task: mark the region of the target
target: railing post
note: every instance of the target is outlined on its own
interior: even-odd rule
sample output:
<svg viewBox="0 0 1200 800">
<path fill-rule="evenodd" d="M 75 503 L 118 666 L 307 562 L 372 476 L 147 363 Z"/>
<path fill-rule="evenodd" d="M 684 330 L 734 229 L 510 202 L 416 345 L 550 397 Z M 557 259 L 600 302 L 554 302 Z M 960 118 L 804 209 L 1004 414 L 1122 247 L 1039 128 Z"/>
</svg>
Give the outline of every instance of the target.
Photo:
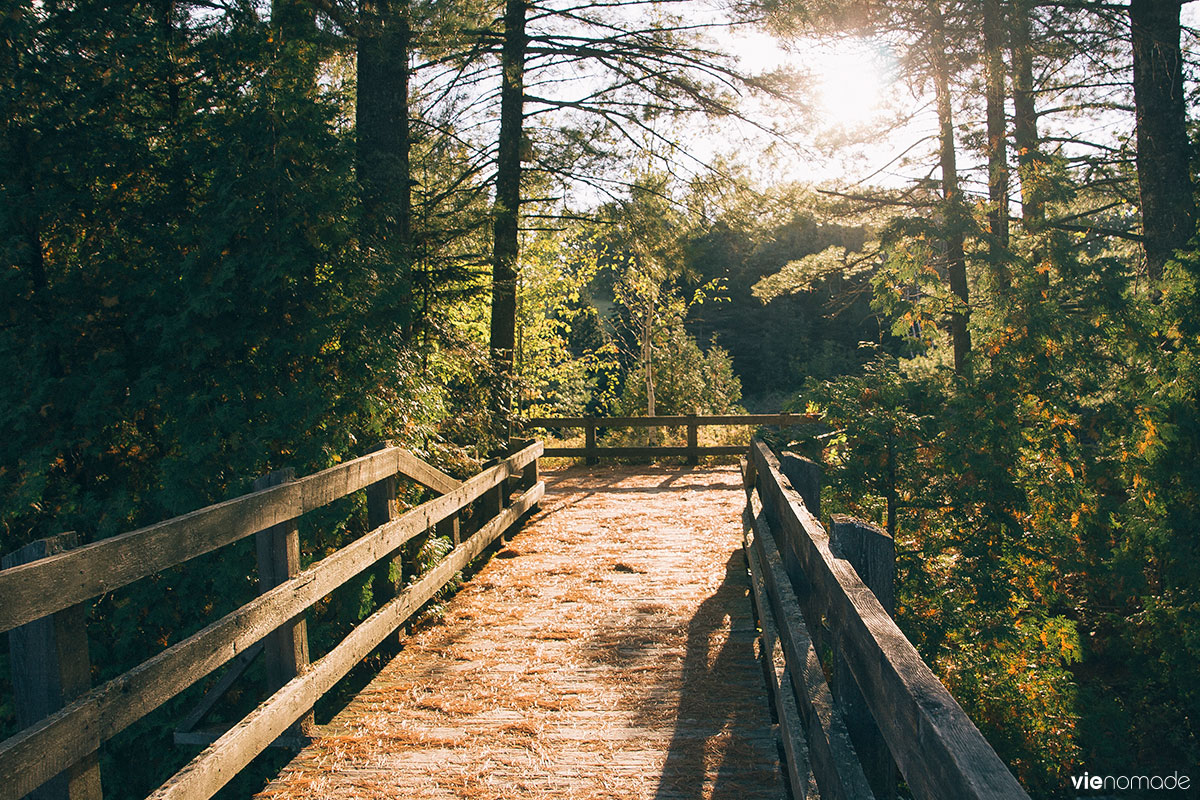
<svg viewBox="0 0 1200 800">
<path fill-rule="evenodd" d="M 588 416 L 585 421 L 585 463 L 588 465 L 595 465 L 599 463 L 599 458 L 597 452 L 596 434 L 597 430 L 596 418 L 592 416 Z"/>
<path fill-rule="evenodd" d="M 876 800 L 893 800 L 896 796 L 896 772 L 893 759 L 842 653 L 839 645 L 834 652 L 833 694 L 840 707 L 857 754 Z M 893 615 L 894 605 L 895 551 L 893 538 L 877 526 L 843 515 L 833 515 L 830 531 L 830 543 L 834 555 L 848 560 L 864 583 L 874 594 L 889 615 Z"/>
<path fill-rule="evenodd" d="M 698 445 L 698 423 L 696 419 L 698 410 L 688 415 L 687 433 L 688 463 L 691 466 L 697 466 L 699 462 Z"/>
<path fill-rule="evenodd" d="M 86 607 L 80 603 L 9 631 L 9 639 L 15 707 L 19 726 L 26 728 L 58 710 L 91 687 L 90 665 L 85 624 Z M 26 796 L 32 800 L 102 800 L 98 753 L 94 751 Z M 0 563 L 4 569 L 32 562 L 77 547 L 79 538 L 73 531 L 31 543 L 3 557 Z"/>
<path fill-rule="evenodd" d="M 301 572 L 298 523 L 293 519 L 260 531 L 255 535 L 259 588 L 259 594 L 264 593 Z M 274 691 L 309 669 L 309 649 L 305 614 L 300 614 L 271 633 L 264 640 L 267 673 L 270 691 Z M 295 471 L 290 467 L 268 473 L 255 480 L 253 487 L 256 491 L 295 481 Z M 315 724 L 311 711 L 290 730 L 302 736 Z"/>
<path fill-rule="evenodd" d="M 794 453 L 785 451 L 779 457 L 780 469 L 795 489 L 802 497 L 806 506 L 811 514 L 819 520 L 821 519 L 820 506 L 820 466 L 816 462 Z"/>
</svg>

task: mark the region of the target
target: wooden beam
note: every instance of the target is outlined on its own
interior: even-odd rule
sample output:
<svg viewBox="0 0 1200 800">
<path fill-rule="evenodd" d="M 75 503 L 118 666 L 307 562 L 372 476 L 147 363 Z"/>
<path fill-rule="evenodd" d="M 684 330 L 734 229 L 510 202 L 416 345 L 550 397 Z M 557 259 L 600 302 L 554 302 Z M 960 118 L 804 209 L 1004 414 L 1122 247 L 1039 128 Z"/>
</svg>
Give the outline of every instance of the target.
<svg viewBox="0 0 1200 800">
<path fill-rule="evenodd" d="M 812 591 L 826 609 L 849 666 L 907 784 L 917 798 L 971 800 L 1028 800 L 1028 796 L 968 717 L 907 640 L 849 564 L 833 556 L 824 529 L 805 507 L 798 493 L 783 481 L 777 459 L 760 440 L 750 446 L 765 504 L 773 508 L 784 538 L 793 543 Z"/>
<path fill-rule="evenodd" d="M 290 483 L 259 491 L 25 565 L 0 570 L 0 596 L 6 600 L 0 607 L 0 632 L 82 602 L 231 543 L 269 527 L 287 521 L 401 471 L 420 474 L 418 481 L 438 482 L 426 464 L 400 448 L 392 448 L 355 459 Z"/>
<path fill-rule="evenodd" d="M 289 580 L 301 572 L 298 522 L 293 518 L 255 534 L 258 575 L 258 587 L 260 595 Z M 268 691 L 274 691 L 308 668 L 309 661 L 309 643 L 305 617 L 302 613 L 280 625 L 264 639 Z M 258 478 L 252 486 L 257 491 L 295 481 L 295 470 L 285 467 Z M 312 726 L 314 722 L 311 715 L 300 722 L 300 727 L 293 732 L 298 736 L 303 736 L 303 728 Z"/>
<path fill-rule="evenodd" d="M 778 631 L 805 729 L 810 761 L 822 800 L 872 800 L 871 789 L 850 741 L 840 710 L 836 706 L 798 601 L 786 573 L 758 495 L 752 492 L 747 497 L 746 522 L 754 532 L 751 553 L 761 566 L 768 602 Z"/>
<path fill-rule="evenodd" d="M 676 416 L 595 418 L 591 417 L 554 417 L 532 418 L 523 422 L 524 428 L 555 428 L 586 427 L 591 419 L 600 427 L 681 427 L 691 423 L 691 416 Z M 764 425 L 785 427 L 820 420 L 820 414 L 802 414 L 781 413 L 773 414 L 711 415 L 696 417 L 697 424 L 701 426 Z"/>
<path fill-rule="evenodd" d="M 439 494 L 447 494 L 460 486 L 462 482 L 443 472 L 419 458 L 407 450 L 401 450 L 398 459 L 397 474 L 402 475 Z"/>
<path fill-rule="evenodd" d="M 463 483 L 457 490 L 423 504 L 355 541 L 235 611 L 106 684 L 83 695 L 62 710 L 0 743 L 0 800 L 17 800 L 95 748 L 94 741 L 105 741 L 188 686 L 207 675 L 389 553 L 518 473 L 542 453 L 540 441 Z"/>
<path fill-rule="evenodd" d="M 572 447 L 550 447 L 545 450 L 545 456 L 578 457 L 594 458 L 596 464 L 601 457 L 654 457 L 708 455 L 741 455 L 747 449 L 743 446 L 710 446 L 693 448 L 668 446 L 658 447 L 605 447 L 592 449 Z"/>
<path fill-rule="evenodd" d="M 743 514 L 743 543 L 752 591 L 751 596 L 758 619 L 761 633 L 761 656 L 770 694 L 778 722 L 779 740 L 783 753 L 790 797 L 794 800 L 803 800 L 819 796 L 809 757 L 802 720 L 791 684 L 792 680 L 769 601 L 763 575 L 764 570 L 753 547 L 754 534 L 751 509 L 748 504 Z"/>
<path fill-rule="evenodd" d="M 884 740 L 867 706 L 856 680 L 851 672 L 839 640 L 834 648 L 833 693 L 839 706 L 863 768 L 877 800 L 895 800 L 897 789 L 895 766 Z M 895 549 L 892 537 L 875 525 L 836 513 L 831 520 L 830 541 L 832 551 L 837 557 L 846 559 L 890 616 L 894 611 Z"/>
<path fill-rule="evenodd" d="M 29 726 L 52 714 L 90 688 L 91 682 L 86 624 L 87 610 L 81 603 L 10 631 L 9 638 L 14 704 L 19 725 Z M 28 796 L 28 800 L 103 800 L 98 755 L 99 740 L 92 740 L 92 750 Z M 76 532 L 67 532 L 56 536 L 35 541 L 0 559 L 0 565 L 6 568 L 32 562 L 79 546 Z"/>
<path fill-rule="evenodd" d="M 206 800 L 218 791 L 384 639 L 437 593 L 441 588 L 543 496 L 545 484 L 539 483 L 489 522 L 423 577 L 358 626 L 327 655 L 314 664 L 310 672 L 293 680 L 247 716 L 151 795 L 147 800 Z"/>
</svg>

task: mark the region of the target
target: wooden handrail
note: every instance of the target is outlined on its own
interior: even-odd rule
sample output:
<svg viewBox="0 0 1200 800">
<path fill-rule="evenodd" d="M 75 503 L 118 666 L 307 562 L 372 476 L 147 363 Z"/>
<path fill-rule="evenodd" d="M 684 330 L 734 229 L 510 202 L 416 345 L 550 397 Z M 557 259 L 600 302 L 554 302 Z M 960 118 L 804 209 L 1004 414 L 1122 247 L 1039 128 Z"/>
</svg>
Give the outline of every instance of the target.
<svg viewBox="0 0 1200 800">
<path fill-rule="evenodd" d="M 178 536 L 180 530 L 208 530 L 214 519 L 229 519 L 228 508 L 251 508 L 255 523 L 295 518 L 294 494 L 279 491 L 309 485 L 308 499 L 301 489 L 299 507 L 309 511 L 316 490 L 329 501 L 393 475 L 415 472 L 418 483 L 437 482 L 451 490 L 387 522 L 135 668 L 77 698 L 66 707 L 0 743 L 0 800 L 23 797 L 143 716 L 232 659 L 407 542 L 457 514 L 472 502 L 504 490 L 509 480 L 523 478 L 525 494 L 508 508 L 497 508 L 494 518 L 448 556 L 430 575 L 448 579 L 539 500 L 544 489 L 532 468 L 544 449 L 537 441 L 461 484 L 418 459 L 400 448 L 389 448 L 310 477 L 211 507 L 151 528 L 160 541 L 164 529 Z M 290 690 L 298 680 L 307 680 L 302 697 L 316 699 L 332 674 L 335 682 L 361 658 L 346 661 L 370 641 L 367 653 L 446 583 L 426 577 L 385 606 L 386 617 L 372 616 L 370 632 L 351 634 L 346 649 L 338 648 L 274 695 Z M 33 580 L 44 580 L 44 572 L 14 569 L 2 571 Z M 275 736 L 264 741 L 254 738 L 257 755 Z M 307 711 L 305 707 L 283 724 L 285 729 Z M 75 560 L 76 569 L 92 569 L 90 562 Z M 93 548 L 90 552 L 108 556 L 114 551 Z M 7 585 L 20 588 L 19 578 L 10 578 Z M 186 526 L 163 527 L 188 519 Z M 219 515 L 209 513 L 212 507 L 223 509 Z M 233 773 L 221 773 L 227 781 Z"/>
<path fill-rule="evenodd" d="M 831 627 L 834 640 L 893 758 L 915 796 L 932 800 L 1028 800 L 1027 794 L 953 697 L 925 663 L 848 561 L 834 556 L 827 533 L 781 471 L 779 460 L 762 441 L 752 442 L 746 477 L 761 499 L 762 518 L 767 524 L 755 529 L 764 545 L 769 535 L 774 541 L 762 550 L 769 554 L 776 542 L 781 553 L 778 564 L 789 563 L 790 583 L 802 588 L 798 602 L 809 624 L 823 617 Z M 789 655 L 789 668 L 804 675 L 806 631 L 797 630 L 794 614 L 791 620 L 775 618 L 782 639 L 794 639 L 796 652 Z"/>
<path fill-rule="evenodd" d="M 764 425 L 785 426 L 820 420 L 818 414 L 781 412 L 777 414 L 682 415 L 643 417 L 538 417 L 525 420 L 523 424 L 527 428 L 552 428 L 585 427 L 591 423 L 601 427 L 678 427 L 694 424 L 702 426 Z"/>
<path fill-rule="evenodd" d="M 700 456 L 739 455 L 745 452 L 745 446 L 698 446 L 698 431 L 700 427 L 723 426 L 775 426 L 784 427 L 819 420 L 819 415 L 783 412 L 776 414 L 677 415 L 646 417 L 536 417 L 525 420 L 523 424 L 526 429 L 535 428 L 555 429 L 581 427 L 585 429 L 585 447 L 548 447 L 544 454 L 553 457 L 584 457 L 587 464 L 598 464 L 601 457 L 634 458 L 651 458 L 671 456 L 685 456 L 692 465 L 698 464 Z M 687 427 L 687 446 L 629 446 L 597 447 L 597 432 L 599 428 L 617 428 L 621 427 L 642 428 Z"/>
<path fill-rule="evenodd" d="M 349 461 L 290 483 L 258 491 L 120 535 L 115 536 L 35 562 L 0 570 L 0 633 L 90 599 L 219 548 L 277 524 L 288 521 L 395 474 L 403 475 L 437 491 L 457 482 L 402 448 L 392 447 Z"/>
</svg>

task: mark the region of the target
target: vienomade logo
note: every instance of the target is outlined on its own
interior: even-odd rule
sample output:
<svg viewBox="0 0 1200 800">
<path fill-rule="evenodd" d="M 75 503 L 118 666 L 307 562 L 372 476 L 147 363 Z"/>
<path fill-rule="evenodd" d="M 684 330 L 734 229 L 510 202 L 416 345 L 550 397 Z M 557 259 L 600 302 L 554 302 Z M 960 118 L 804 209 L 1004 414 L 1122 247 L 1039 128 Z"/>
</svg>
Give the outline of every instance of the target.
<svg viewBox="0 0 1200 800">
<path fill-rule="evenodd" d="M 1176 772 L 1167 776 L 1093 775 L 1086 772 L 1081 776 L 1072 776 L 1071 781 L 1075 790 L 1091 790 L 1096 791 L 1105 790 L 1128 791 L 1161 790 L 1188 790 L 1192 784 L 1190 777 Z"/>
</svg>

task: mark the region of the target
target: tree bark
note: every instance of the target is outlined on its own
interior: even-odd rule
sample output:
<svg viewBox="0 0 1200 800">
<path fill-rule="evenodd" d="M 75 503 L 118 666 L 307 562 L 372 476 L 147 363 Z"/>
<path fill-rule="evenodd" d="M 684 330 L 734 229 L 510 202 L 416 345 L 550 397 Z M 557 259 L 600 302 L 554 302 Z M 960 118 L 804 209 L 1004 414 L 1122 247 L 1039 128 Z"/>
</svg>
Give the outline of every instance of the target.
<svg viewBox="0 0 1200 800">
<path fill-rule="evenodd" d="M 411 265 L 411 191 L 409 158 L 410 144 L 408 101 L 409 68 L 408 63 L 409 37 L 408 0 L 362 0 L 357 44 L 356 147 L 356 171 L 359 187 L 360 209 L 360 246 L 377 261 L 391 269 L 399 289 L 408 285 Z M 402 318 L 394 321 L 408 328 L 407 309 L 395 308 Z"/>
<path fill-rule="evenodd" d="M 1009 217 L 1008 213 L 1009 171 L 1007 160 L 1007 143 L 1005 101 L 1007 94 L 1006 80 L 1007 72 L 1004 60 L 1004 22 L 1001 0 L 983 0 L 983 39 L 985 59 L 986 94 L 987 153 L 989 172 L 989 226 L 992 239 L 991 255 L 997 268 L 1001 266 L 1000 259 L 1009 242 Z"/>
<path fill-rule="evenodd" d="M 502 54 L 501 114 L 497 162 L 496 193 L 493 217 L 492 297 L 490 331 L 490 347 L 495 379 L 492 409 L 498 434 L 506 441 L 511 433 L 513 366 L 515 344 L 517 267 L 519 251 L 519 212 L 521 197 L 521 146 L 523 123 L 525 55 L 528 41 L 525 30 L 527 7 L 526 0 L 506 0 L 504 39 Z"/>
<path fill-rule="evenodd" d="M 949 317 L 955 373 L 961 375 L 966 375 L 971 344 L 969 328 L 969 293 L 966 274 L 965 249 L 965 232 L 966 212 L 963 206 L 957 172 L 953 117 L 944 31 L 944 20 L 940 3 L 934 0 L 926 3 L 930 19 L 930 56 L 939 124 L 940 154 L 944 208 L 945 242 L 949 285 L 952 293 L 962 303 L 950 311 Z"/>
<path fill-rule="evenodd" d="M 1136 120 L 1137 166 L 1142 212 L 1144 246 L 1149 274 L 1152 280 L 1160 279 L 1165 264 L 1178 249 L 1185 247 L 1195 229 L 1195 206 L 1190 173 L 1190 145 L 1187 134 L 1182 61 L 1180 47 L 1180 0 L 1131 0 L 1129 7 L 1133 56 L 1133 80 Z"/>
<path fill-rule="evenodd" d="M 1027 233 L 1039 229 L 1044 218 L 1042 193 L 1038 186 L 1042 165 L 1034 90 L 1033 65 L 1030 16 L 1032 12 L 1032 0 L 1015 0 L 1010 29 L 1010 43 L 1013 77 L 1014 139 L 1017 155 L 1022 207 L 1022 226 Z"/>
</svg>

